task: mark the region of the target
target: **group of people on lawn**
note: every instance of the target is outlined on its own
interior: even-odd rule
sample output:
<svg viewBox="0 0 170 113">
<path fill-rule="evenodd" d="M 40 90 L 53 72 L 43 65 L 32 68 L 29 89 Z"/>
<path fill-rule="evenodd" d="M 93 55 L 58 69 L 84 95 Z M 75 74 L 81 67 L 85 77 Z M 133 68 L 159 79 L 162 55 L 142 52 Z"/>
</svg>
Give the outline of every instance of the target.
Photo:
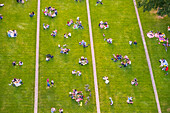
<svg viewBox="0 0 170 113">
<path fill-rule="evenodd" d="M 124 57 L 122 55 L 118 55 L 117 53 L 117 55 L 113 54 L 113 57 L 115 57 L 111 59 L 115 61 L 113 62 L 117 62 L 119 59 L 121 61 L 121 65 L 124 65 L 122 66 L 127 67 L 129 63 L 130 66 L 131 62 L 126 54 Z"/>
<path fill-rule="evenodd" d="M 73 92 L 69 92 L 69 96 L 72 97 L 70 98 L 75 100 L 75 101 L 79 103 L 82 99 L 83 100 L 84 97 L 82 91 L 78 91 L 75 89 L 73 89 Z"/>
<path fill-rule="evenodd" d="M 83 55 L 79 60 L 79 64 L 83 65 L 81 66 L 88 64 L 89 63 L 87 57 L 86 59 Z"/>
<path fill-rule="evenodd" d="M 14 78 L 11 83 L 11 84 L 8 85 L 14 85 L 12 86 L 18 87 L 22 85 L 23 84 L 21 79 L 18 79 Z"/>
<path fill-rule="evenodd" d="M 73 29 L 84 29 L 83 25 L 82 27 L 82 22 L 80 21 L 80 17 L 77 17 L 77 20 L 75 24 L 71 18 L 70 21 L 68 21 L 66 25 L 68 26 L 72 26 L 70 25 L 74 24 L 73 27 Z"/>
<path fill-rule="evenodd" d="M 55 7 L 48 6 L 50 7 L 46 7 L 43 13 L 44 13 L 45 16 L 48 16 L 53 18 L 56 17 L 57 13 L 58 15 L 57 9 L 53 8 Z"/>
</svg>

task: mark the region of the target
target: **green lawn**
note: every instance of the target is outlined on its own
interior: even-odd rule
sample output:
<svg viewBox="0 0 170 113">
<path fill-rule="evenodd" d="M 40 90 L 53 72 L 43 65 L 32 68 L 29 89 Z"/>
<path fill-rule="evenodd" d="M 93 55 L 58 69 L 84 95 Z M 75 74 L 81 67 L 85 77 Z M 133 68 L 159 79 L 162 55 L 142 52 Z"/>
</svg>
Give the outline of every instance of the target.
<svg viewBox="0 0 170 113">
<path fill-rule="evenodd" d="M 59 108 L 63 108 L 65 113 L 76 113 L 80 112 L 85 113 L 96 113 L 96 100 L 95 96 L 93 72 L 90 46 L 86 48 L 84 48 L 78 44 L 81 40 L 85 40 L 89 45 L 90 42 L 87 13 L 86 5 L 86 1 L 76 2 L 73 0 L 41 0 L 40 17 L 40 42 L 39 65 L 39 89 L 38 112 L 41 113 L 49 113 L 51 108 L 54 107 L 58 110 Z M 157 107 L 151 81 L 147 62 L 134 7 L 133 1 L 125 0 L 120 0 L 116 1 L 112 0 L 104 0 L 102 5 L 95 6 L 96 4 L 96 0 L 89 0 L 90 6 L 93 35 L 97 73 L 99 92 L 101 113 L 108 113 L 121 112 L 132 113 L 136 112 L 143 113 L 157 113 Z M 0 43 L 0 76 L 1 74 L 0 83 L 1 87 L 0 92 L 0 113 L 32 113 L 34 108 L 35 59 L 36 44 L 37 4 L 37 0 L 29 0 L 23 4 L 16 3 L 16 0 L 2 0 L 0 1 L 6 5 L 4 7 L 0 7 L 0 13 L 5 17 L 0 22 L 0 32 L 1 36 Z M 147 38 L 146 33 L 151 30 L 155 32 L 159 31 L 165 33 L 167 37 L 170 37 L 170 32 L 167 31 L 167 26 L 170 25 L 170 20 L 167 16 L 163 19 L 157 19 L 156 14 L 148 13 L 149 12 L 143 13 L 141 8 L 139 12 L 144 33 L 151 61 L 161 107 L 163 113 L 170 112 L 170 102 L 169 89 L 170 85 L 169 81 L 170 77 L 164 75 L 165 73 L 159 67 L 160 63 L 158 62 L 163 56 L 168 62 L 170 58 L 169 49 L 167 53 L 164 48 L 155 38 L 151 39 Z M 120 68 L 120 61 L 114 62 L 110 59 L 113 58 L 112 54 L 120 54 L 123 56 L 128 55 L 133 64 Z M 73 88 L 83 92 L 85 97 L 81 108 L 76 101 L 69 98 L 69 92 L 72 92 Z M 72 26 L 69 27 L 65 24 L 72 18 L 74 22 L 79 15 L 84 29 L 73 30 Z M 58 14 L 55 18 L 51 18 L 43 14 L 43 10 L 49 6 L 56 7 Z M 9 85 L 13 78 L 21 78 L 24 84 L 20 87 L 17 88 Z M 85 91 L 85 84 L 89 84 L 93 95 L 87 105 L 85 105 L 85 101 L 89 93 Z M 68 54 L 61 54 L 57 44 L 63 45 L 66 44 L 70 50 Z M 15 38 L 8 38 L 6 31 L 12 29 L 17 30 L 18 36 Z M 100 21 L 108 21 L 110 28 L 106 30 L 100 29 L 98 25 Z M 89 61 L 89 64 L 84 66 L 79 65 L 78 61 L 81 56 L 87 57 Z M 54 87 L 47 88 L 46 78 L 53 79 L 55 83 Z M 17 66 L 13 67 L 12 64 L 13 61 L 23 61 L 24 65 L 21 67 Z M 83 72 L 81 77 L 70 74 L 73 69 Z M 109 44 L 104 40 L 103 33 L 109 38 L 113 38 L 113 44 Z M 135 78 L 138 79 L 139 86 L 132 86 L 129 82 Z M 45 60 L 46 54 L 50 54 L 54 55 L 54 58 L 48 62 Z M 126 103 L 127 98 L 132 96 L 134 104 L 130 105 Z M 108 76 L 110 82 L 107 86 L 101 77 Z M 65 39 L 63 34 L 70 32 L 72 34 L 71 38 Z M 57 36 L 53 38 L 50 34 L 56 29 L 58 30 Z M 43 23 L 50 25 L 50 28 L 46 30 L 43 29 Z M 129 40 L 133 41 L 136 40 L 138 45 L 129 45 Z M 35 16 L 31 19 L 28 14 L 33 11 L 35 12 Z M 109 96 L 113 98 L 114 105 L 110 106 Z"/>
<path fill-rule="evenodd" d="M 63 108 L 65 113 L 78 113 L 76 112 L 91 113 L 96 112 L 95 95 L 94 90 L 94 86 L 92 68 L 91 54 L 90 47 L 84 48 L 78 44 L 83 38 L 88 44 L 90 43 L 89 38 L 89 33 L 88 24 L 85 1 L 81 2 L 82 3 L 77 3 L 72 0 L 54 0 L 48 1 L 50 0 L 41 1 L 41 10 L 46 8 L 50 6 L 57 8 L 58 14 L 55 18 L 51 18 L 44 15 L 42 11 L 41 11 L 40 40 L 40 59 L 39 82 L 39 113 L 45 113 L 50 112 L 51 107 L 55 107 L 58 111 L 59 108 Z M 69 92 L 76 88 L 78 90 L 83 91 L 85 98 L 89 95 L 86 93 L 84 88 L 85 84 L 89 84 L 92 91 L 92 96 L 89 103 L 85 105 L 83 100 L 83 107 L 78 106 L 78 103 L 73 100 L 69 97 Z M 84 29 L 73 30 L 71 26 L 70 27 L 66 26 L 67 21 L 71 19 L 75 20 L 79 16 L 83 26 L 84 26 Z M 61 54 L 59 49 L 58 44 L 62 45 L 67 44 L 67 46 L 70 50 L 68 54 Z M 88 58 L 90 64 L 83 66 L 79 65 L 78 61 L 81 56 L 84 56 Z M 46 79 L 48 78 L 55 81 L 55 86 L 47 90 L 47 86 Z M 82 72 L 82 76 L 76 76 L 71 74 L 71 71 L 75 69 Z M 51 54 L 55 56 L 51 61 L 47 62 L 45 60 L 46 54 Z M 72 32 L 72 37 L 64 40 L 64 33 Z M 50 35 L 54 29 L 58 30 L 57 36 L 54 38 Z M 46 30 L 43 29 L 43 23 L 50 25 L 50 28 Z"/>
<path fill-rule="evenodd" d="M 158 19 L 156 15 L 157 14 L 151 13 L 147 13 L 149 12 L 144 13 L 143 14 L 142 9 L 140 9 L 140 16 L 145 37 L 149 52 L 149 53 L 151 60 L 153 72 L 155 79 L 158 93 L 159 97 L 160 105 L 161 105 L 161 109 L 163 113 L 170 112 L 170 94 L 169 96 L 170 90 L 170 76 L 165 76 L 165 72 L 161 70 L 162 69 L 158 67 L 160 66 L 159 59 L 164 58 L 169 62 L 170 62 L 170 49 L 168 46 L 168 52 L 165 51 L 165 47 L 160 44 L 157 43 L 160 41 L 156 40 L 158 38 L 149 39 L 146 34 L 151 30 L 152 30 L 156 33 L 158 31 L 165 33 L 166 37 L 170 38 L 170 32 L 167 31 L 168 24 L 169 26 L 170 24 L 170 18 L 166 17 L 163 19 Z"/>
<path fill-rule="evenodd" d="M 36 28 L 36 16 L 32 18 L 29 17 L 29 13 L 32 11 L 36 12 L 37 2 L 36 0 L 29 1 L 24 4 L 20 4 L 15 1 L 17 0 L 1 0 L 1 3 L 3 3 L 6 5 L 4 7 L 0 7 L 0 14 L 3 14 L 4 18 L 0 21 L 0 27 L 1 25 L 0 32 L 1 36 L 0 41 L 0 74 L 1 75 L 0 82 L 1 89 L 0 90 L 0 112 L 3 113 L 25 113 L 25 112 L 29 113 L 33 112 L 34 98 L 34 89 L 35 61 L 35 50 Z M 22 79 L 24 84 L 21 86 L 17 88 L 12 86 L 7 85 L 10 84 L 12 79 L 15 79 L 13 78 L 18 78 Z M 18 34 L 19 35 L 15 38 L 9 38 L 7 35 L 7 30 L 13 30 L 13 29 L 17 30 Z M 11 62 L 15 61 L 19 62 L 21 60 L 25 64 L 21 67 L 17 66 L 13 67 Z"/>
<path fill-rule="evenodd" d="M 111 0 L 104 0 L 102 5 L 95 6 L 95 1 L 90 1 L 91 14 L 93 29 L 93 33 L 95 52 L 97 68 L 98 81 L 99 87 L 100 103 L 101 113 L 125 112 L 129 112 L 130 113 L 135 112 L 139 112 L 146 113 L 153 112 L 153 113 L 157 112 L 157 108 L 152 86 L 147 62 L 139 29 L 133 2 L 134 1 L 124 0 L 115 1 Z M 133 64 L 125 68 L 119 68 L 120 64 L 120 61 L 114 62 L 110 59 L 113 58 L 112 54 L 128 55 Z M 111 27 L 108 30 L 100 29 L 98 25 L 100 21 L 107 21 Z M 103 33 L 106 35 L 106 38 L 113 38 L 113 44 L 108 44 L 105 40 L 104 42 Z M 132 86 L 130 81 L 137 77 L 139 85 L 137 86 Z M 133 99 L 134 104 L 130 105 L 126 103 L 127 98 L 131 96 L 135 99 Z M 104 76 L 108 76 L 110 81 L 109 85 L 105 84 L 102 78 Z M 130 39 L 132 41 L 136 40 L 138 43 L 137 47 L 134 45 L 130 46 L 129 43 Z M 109 97 L 112 97 L 114 104 L 113 106 L 108 105 L 110 104 Z"/>
</svg>

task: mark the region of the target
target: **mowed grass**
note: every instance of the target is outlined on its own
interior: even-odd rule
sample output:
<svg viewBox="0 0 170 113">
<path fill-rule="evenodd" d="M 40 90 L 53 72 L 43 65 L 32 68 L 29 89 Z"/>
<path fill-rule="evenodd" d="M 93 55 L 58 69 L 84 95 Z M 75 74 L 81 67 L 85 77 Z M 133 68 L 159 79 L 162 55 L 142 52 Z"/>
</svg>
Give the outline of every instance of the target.
<svg viewBox="0 0 170 113">
<path fill-rule="evenodd" d="M 133 3 L 133 1 L 125 0 L 120 0 L 116 1 L 112 0 L 105 0 L 102 5 L 95 6 L 96 1 L 90 1 L 91 14 L 92 22 L 95 53 L 96 62 L 97 68 L 97 72 L 99 88 L 100 102 L 100 108 L 102 113 L 124 112 L 127 113 L 137 112 L 142 113 L 157 113 L 157 108 L 153 90 L 151 82 L 150 75 L 147 62 L 145 55 L 143 44 L 141 38 L 140 32 Z M 113 58 L 112 54 L 120 54 L 123 56 L 128 55 L 130 60 L 132 61 L 132 64 L 125 67 L 119 68 L 121 61 L 114 62 L 110 59 Z M 98 25 L 100 21 L 106 22 L 107 21 L 110 26 L 108 30 L 100 29 Z M 130 81 L 137 77 L 139 85 L 137 86 L 132 86 Z M 107 36 L 104 38 L 112 38 L 114 43 L 109 44 L 104 40 L 103 33 Z M 133 96 L 133 106 L 126 103 L 127 98 Z M 108 76 L 110 82 L 107 86 L 101 77 Z M 130 40 L 134 42 L 135 39 L 138 43 L 136 47 L 133 43 L 130 47 L 129 42 Z M 109 97 L 113 97 L 112 98 L 114 102 L 113 106 L 110 106 L 110 102 Z"/>
<path fill-rule="evenodd" d="M 150 57 L 152 65 L 153 72 L 157 88 L 159 99 L 161 107 L 161 109 L 163 113 L 170 112 L 170 94 L 169 96 L 170 90 L 170 77 L 169 75 L 165 76 L 165 72 L 161 70 L 160 65 L 159 59 L 164 58 L 170 63 L 170 47 L 168 47 L 168 51 L 166 53 L 164 45 L 163 47 L 161 42 L 161 44 L 158 44 L 159 41 L 155 39 L 158 39 L 156 38 L 150 39 L 147 37 L 147 33 L 152 30 L 156 33 L 158 31 L 165 33 L 166 37 L 169 38 L 170 38 L 170 32 L 168 32 L 167 27 L 170 26 L 170 18 L 168 17 L 163 18 L 165 19 L 159 19 L 156 14 L 153 13 L 153 11 L 149 13 L 149 12 L 142 13 L 142 8 L 139 9 L 140 13 L 140 16 L 144 33 L 147 45 L 149 52 Z"/>
<path fill-rule="evenodd" d="M 0 75 L 1 75 L 0 80 L 0 87 L 1 85 L 0 94 L 0 112 L 3 113 L 29 113 L 33 112 L 34 98 L 34 85 L 35 63 L 35 50 L 36 28 L 36 15 L 32 18 L 29 17 L 29 13 L 32 11 L 36 12 L 37 0 L 29 0 L 24 4 L 20 4 L 15 1 L 17 0 L 1 0 L 1 3 L 3 3 L 6 5 L 4 7 L 0 7 L 0 12 L 4 17 L 0 22 L 0 32 L 1 36 L 0 41 Z M 24 84 L 22 86 L 18 87 L 9 86 L 9 85 L 14 78 L 21 78 Z M 13 29 L 17 30 L 18 36 L 15 38 L 9 38 L 7 35 L 7 31 L 10 30 L 15 30 Z M 23 61 L 24 65 L 20 67 L 18 66 L 13 67 L 12 64 L 13 61 L 17 61 L 17 64 L 19 61 Z"/>
<path fill-rule="evenodd" d="M 94 85 L 92 69 L 91 51 L 90 47 L 84 48 L 78 44 L 81 40 L 85 40 L 88 44 L 90 43 L 89 38 L 89 33 L 87 16 L 86 7 L 85 1 L 78 3 L 73 0 L 50 0 L 52 1 L 46 0 L 42 0 L 41 3 L 41 14 L 40 37 L 40 57 L 39 80 L 39 113 L 45 113 L 50 112 L 51 107 L 55 107 L 58 111 L 59 108 L 63 108 L 65 113 L 76 113 L 80 112 L 85 113 L 91 113 L 96 112 Z M 83 91 L 84 96 L 85 96 L 82 107 L 79 106 L 77 102 L 69 97 L 69 92 L 73 92 L 73 89 L 77 89 L 79 91 Z M 44 15 L 42 11 L 46 7 L 50 7 L 48 6 L 55 7 L 58 11 L 58 15 L 54 18 L 49 17 Z M 65 24 L 72 19 L 75 23 L 78 16 L 79 16 L 83 26 L 84 26 L 84 29 L 73 30 L 72 26 L 69 27 Z M 90 101 L 86 106 L 84 103 L 89 93 L 85 91 L 85 84 L 89 84 L 92 92 L 92 98 L 91 96 Z M 67 46 L 70 50 L 68 54 L 60 54 L 60 48 L 58 48 L 58 44 L 62 45 L 67 44 Z M 84 66 L 79 65 L 78 61 L 81 56 L 87 57 L 89 61 L 89 64 Z M 54 87 L 47 89 L 47 85 L 46 81 L 48 77 L 50 81 L 53 79 L 55 83 Z M 76 76 L 71 74 L 71 71 L 75 69 L 77 72 L 78 70 L 82 72 L 82 76 Z M 45 59 L 47 54 L 54 55 L 54 58 L 47 63 Z M 71 37 L 72 38 L 64 39 L 64 34 L 69 32 L 73 33 Z M 52 31 L 56 29 L 58 30 L 57 36 L 55 38 L 51 36 Z M 43 23 L 50 25 L 50 28 L 46 30 L 43 29 Z"/>
</svg>

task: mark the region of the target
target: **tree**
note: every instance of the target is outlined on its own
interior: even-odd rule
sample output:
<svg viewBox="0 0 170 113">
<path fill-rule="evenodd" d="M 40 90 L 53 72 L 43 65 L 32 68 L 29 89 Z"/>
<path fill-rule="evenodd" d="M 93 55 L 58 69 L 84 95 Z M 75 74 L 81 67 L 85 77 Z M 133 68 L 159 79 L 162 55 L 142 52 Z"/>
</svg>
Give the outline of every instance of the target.
<svg viewBox="0 0 170 113">
<path fill-rule="evenodd" d="M 153 9 L 157 10 L 157 14 L 161 16 L 168 15 L 170 18 L 170 0 L 137 0 L 138 8 L 143 7 L 143 12 L 147 11 L 151 11 Z"/>
</svg>

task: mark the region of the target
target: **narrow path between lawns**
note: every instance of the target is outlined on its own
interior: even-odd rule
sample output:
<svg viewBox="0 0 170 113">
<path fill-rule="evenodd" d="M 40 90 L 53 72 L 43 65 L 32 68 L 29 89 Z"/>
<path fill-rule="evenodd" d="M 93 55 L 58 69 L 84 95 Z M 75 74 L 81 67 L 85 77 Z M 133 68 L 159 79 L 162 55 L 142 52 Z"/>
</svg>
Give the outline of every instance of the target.
<svg viewBox="0 0 170 113">
<path fill-rule="evenodd" d="M 86 0 L 87 11 L 88 17 L 89 30 L 90 38 L 91 50 L 92 56 L 93 70 L 94 79 L 95 91 L 96 101 L 97 113 L 100 113 L 100 107 L 99 98 L 98 87 L 97 78 L 96 67 L 95 58 L 94 49 L 92 32 L 91 23 L 90 11 L 89 6 L 89 2 L 90 1 Z"/>
<path fill-rule="evenodd" d="M 133 0 L 136 13 L 139 26 L 140 30 L 143 43 L 146 56 L 148 64 L 149 69 L 152 82 L 152 84 L 154 92 L 157 105 L 158 112 L 161 113 L 161 110 L 159 100 L 157 91 L 155 81 L 153 75 L 153 73 L 151 65 L 150 59 L 147 48 L 146 42 L 144 36 L 142 27 L 140 19 L 138 12 L 138 10 L 136 6 L 136 0 Z"/>
<path fill-rule="evenodd" d="M 40 0 L 38 0 L 37 15 L 37 33 L 36 38 L 37 36 L 36 45 L 36 61 L 35 76 L 35 90 L 34 105 L 34 113 L 37 113 L 38 109 L 38 79 L 39 65 L 39 36 L 40 22 Z"/>
</svg>

